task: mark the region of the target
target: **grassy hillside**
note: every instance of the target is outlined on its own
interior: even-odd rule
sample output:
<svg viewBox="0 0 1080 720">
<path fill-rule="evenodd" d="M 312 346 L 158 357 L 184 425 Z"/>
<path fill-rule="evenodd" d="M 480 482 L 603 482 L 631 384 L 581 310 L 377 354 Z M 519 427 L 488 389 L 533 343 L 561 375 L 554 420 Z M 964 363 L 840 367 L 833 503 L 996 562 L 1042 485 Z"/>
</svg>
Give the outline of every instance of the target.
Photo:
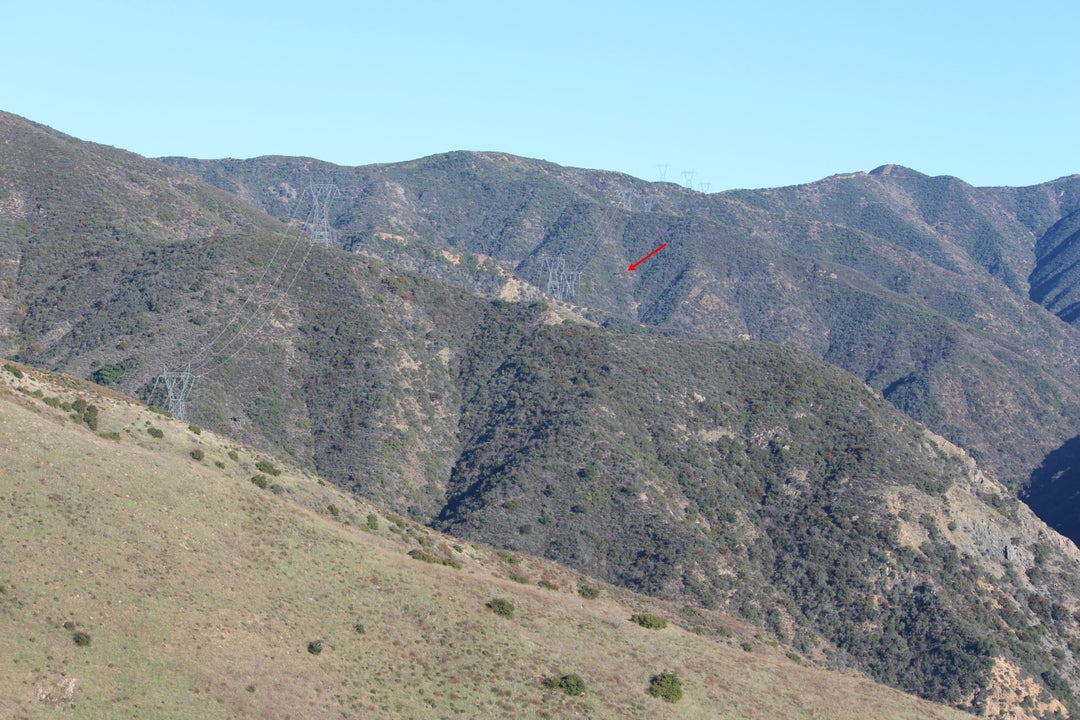
<svg viewBox="0 0 1080 720">
<path fill-rule="evenodd" d="M 5 531 L 0 539 L 0 613 L 8 630 L 0 636 L 0 710 L 10 718 L 52 718 L 59 707 L 70 718 L 507 717 L 806 717 L 950 718 L 961 715 L 859 679 L 801 664 L 742 623 L 701 609 L 685 611 L 589 580 L 562 566 L 444 537 L 365 503 L 284 464 L 80 382 L 23 368 L 23 377 L 0 373 L 0 427 L 5 467 L 0 486 Z M 650 678 L 666 670 L 678 673 L 684 693 L 675 706 L 647 694 Z M 542 686 L 543 680 L 572 673 L 584 679 L 586 694 L 575 698 Z M 97 409 L 95 431 L 58 404 L 81 400 Z M 648 630 L 628 620 L 637 612 L 668 618 L 666 629 Z M 495 597 L 513 603 L 513 617 L 500 617 L 485 606 Z M 420 562 L 408 552 L 453 560 L 459 567 Z M 598 599 L 584 599 L 577 591 L 583 583 L 600 590 Z M 258 462 L 272 462 L 281 475 L 260 473 Z M 260 474 L 268 479 L 264 489 L 250 481 Z"/>
</svg>

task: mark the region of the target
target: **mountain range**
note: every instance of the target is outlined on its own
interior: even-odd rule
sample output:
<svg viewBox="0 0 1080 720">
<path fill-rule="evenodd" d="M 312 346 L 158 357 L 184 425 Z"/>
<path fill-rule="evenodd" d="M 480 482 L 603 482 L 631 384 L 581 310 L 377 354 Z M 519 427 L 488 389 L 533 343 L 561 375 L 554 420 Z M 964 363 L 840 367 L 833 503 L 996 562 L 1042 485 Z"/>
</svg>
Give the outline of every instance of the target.
<svg viewBox="0 0 1080 720">
<path fill-rule="evenodd" d="M 153 160 L 81 141 L 11 115 L 0 115 L 0 320 L 8 357 L 97 381 L 162 407 L 168 406 L 163 370 L 193 373 L 187 419 L 317 473 L 347 491 L 461 538 L 548 558 L 604 581 L 659 597 L 737 613 L 807 658 L 976 713 L 1078 712 L 1080 655 L 1080 552 L 1028 509 L 1056 492 L 1047 521 L 1073 538 L 1070 443 L 1077 434 L 1075 263 L 1080 176 L 1028 188 L 980 188 L 890 165 L 797 187 L 706 195 L 673 185 L 491 153 L 454 153 L 401 164 L 344 168 L 309 159 L 272 157 L 243 161 Z M 296 210 L 311 183 L 332 183 L 338 193 L 326 212 L 336 246 L 311 244 Z M 632 273 L 625 269 L 663 242 L 668 246 Z M 1029 687 L 1013 708 L 1001 698 Z"/>
</svg>

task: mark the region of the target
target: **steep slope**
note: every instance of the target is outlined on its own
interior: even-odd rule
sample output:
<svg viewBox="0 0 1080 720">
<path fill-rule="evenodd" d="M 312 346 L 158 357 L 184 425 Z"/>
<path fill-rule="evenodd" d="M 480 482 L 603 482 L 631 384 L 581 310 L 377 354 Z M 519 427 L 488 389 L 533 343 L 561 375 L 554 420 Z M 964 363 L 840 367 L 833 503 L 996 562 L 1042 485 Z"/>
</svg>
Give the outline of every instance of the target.
<svg viewBox="0 0 1080 720">
<path fill-rule="evenodd" d="M 800 346 L 862 378 L 905 412 L 962 446 L 1011 487 L 1019 486 L 1047 453 L 1080 430 L 1076 420 L 1080 402 L 1075 383 L 1078 334 L 1029 301 L 1027 278 L 1033 273 L 1032 298 L 1049 297 L 1039 273 L 1052 272 L 1035 250 L 1053 239 L 1039 240 L 1057 221 L 1080 208 L 1080 176 L 1028 188 L 974 188 L 954 178 L 931 178 L 895 165 L 790 188 L 704 195 L 670 184 L 652 184 L 614 173 L 581 170 L 498 154 L 452 153 L 401 164 L 345 168 L 303 159 L 261 158 L 245 161 L 199 161 L 168 157 L 165 161 L 237 193 L 271 214 L 287 218 L 289 198 L 312 179 L 334 179 L 342 194 L 332 218 L 343 246 L 493 296 L 519 294 L 522 280 L 544 290 L 550 278 L 542 259 L 563 256 L 568 269 L 582 272 L 573 302 L 594 321 L 621 327 L 640 322 L 726 340 L 744 337 Z M 624 268 L 662 242 L 669 246 L 634 274 Z M 1063 280 L 1053 297 L 1067 298 L 1072 276 L 1056 274 Z M 470 261 L 449 266 L 440 259 L 449 254 Z"/>
<path fill-rule="evenodd" d="M 0 312 L 0 346 L 5 354 L 20 353 L 30 357 L 56 343 L 93 305 L 99 305 L 127 280 L 124 275 L 172 242 L 187 243 L 188 248 L 197 248 L 209 238 L 278 229 L 280 225 L 228 194 L 162 164 L 115 148 L 87 143 L 7 113 L 0 113 Z M 142 300 L 142 311 L 161 311 L 171 289 L 164 288 Z"/>
<path fill-rule="evenodd" d="M 0 373 L 0 424 L 5 470 L 0 479 L 5 531 L 0 538 L 0 616 L 9 630 L 0 635 L 0 711 L 9 718 L 122 718 L 453 717 L 457 715 L 722 718 L 833 717 L 954 718 L 964 715 L 855 678 L 803 665 L 754 637 L 745 625 L 701 609 L 689 612 L 604 586 L 597 600 L 578 597 L 579 575 L 553 564 L 459 544 L 343 494 L 313 477 L 287 470 L 263 490 L 248 480 L 268 458 L 78 381 L 24 368 Z M 684 697 L 673 706 L 647 694 L 650 678 L 667 669 L 681 678 Z M 585 680 L 585 695 L 573 697 L 542 687 L 542 680 L 573 672 Z M 96 433 L 59 406 L 80 401 L 95 409 Z M 663 630 L 648 630 L 627 620 L 641 611 L 672 619 Z M 484 606 L 496 596 L 513 602 L 513 617 L 499 617 Z M 418 562 L 408 552 L 454 559 L 459 568 Z"/>
<path fill-rule="evenodd" d="M 1031 298 L 1053 312 L 1065 321 L 1074 324 L 1080 319 L 1080 300 L 1078 296 L 1080 279 L 1080 212 L 1073 212 L 1054 224 L 1040 239 L 1036 247 L 1036 264 L 1030 275 Z"/>
</svg>

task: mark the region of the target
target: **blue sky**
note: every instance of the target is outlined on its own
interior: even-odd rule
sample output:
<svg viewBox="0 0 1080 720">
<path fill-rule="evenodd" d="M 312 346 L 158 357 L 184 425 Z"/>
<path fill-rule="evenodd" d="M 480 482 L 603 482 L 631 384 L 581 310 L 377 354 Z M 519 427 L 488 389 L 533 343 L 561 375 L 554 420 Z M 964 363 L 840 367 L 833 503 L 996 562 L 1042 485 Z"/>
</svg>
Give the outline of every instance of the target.
<svg viewBox="0 0 1080 720">
<path fill-rule="evenodd" d="M 648 180 L 664 179 L 708 190 L 786 185 L 889 163 L 903 164 L 930 175 L 949 174 L 979 185 L 1026 185 L 1080 172 L 1080 63 L 1074 54 L 1080 3 L 1063 1 L 993 2 L 739 2 L 547 0 L 543 3 L 410 1 L 382 2 L 202 2 L 59 2 L 44 4 L 18 3 L 4 9 L 0 107 L 78 137 L 128 149 L 147 156 L 248 157 L 266 154 L 306 155 L 346 165 L 402 161 L 450 150 L 496 150 L 575 166 L 623 171 Z"/>
</svg>

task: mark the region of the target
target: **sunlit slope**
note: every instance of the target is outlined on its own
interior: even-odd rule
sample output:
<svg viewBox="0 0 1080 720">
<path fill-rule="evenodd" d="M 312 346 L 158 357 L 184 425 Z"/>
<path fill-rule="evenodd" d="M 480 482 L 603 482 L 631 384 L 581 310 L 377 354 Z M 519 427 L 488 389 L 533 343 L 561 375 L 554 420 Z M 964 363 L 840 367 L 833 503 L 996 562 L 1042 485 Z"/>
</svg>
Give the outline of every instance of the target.
<svg viewBox="0 0 1080 720">
<path fill-rule="evenodd" d="M 597 600 L 579 597 L 580 575 L 546 562 L 497 554 L 479 545 L 463 545 L 361 503 L 314 479 L 288 470 L 276 477 L 254 467 L 265 458 L 80 382 L 27 370 L 22 378 L 0 371 L 0 443 L 4 459 L 0 482 L 0 620 L 0 712 L 4 717 L 53 718 L 60 707 L 68 718 L 611 717 L 719 717 L 944 718 L 964 716 L 869 682 L 802 665 L 733 622 L 734 637 L 716 631 L 725 618 L 702 611 L 693 615 L 604 585 Z M 683 681 L 684 696 L 675 706 L 648 695 L 649 678 L 667 668 Z M 573 672 L 585 679 L 586 695 L 574 698 L 540 686 L 543 679 Z M 652 612 L 672 621 L 663 630 L 648 630 L 628 621 L 632 612 Z M 513 618 L 498 617 L 484 606 L 496 596 L 514 604 Z M 457 562 L 461 568 L 420 562 L 406 553 L 412 549 Z M 95 432 L 84 420 L 96 415 L 76 400 L 97 408 Z M 308 652 L 316 639 L 324 644 L 320 654 Z M 264 474 L 266 489 L 249 479 Z"/>
</svg>

